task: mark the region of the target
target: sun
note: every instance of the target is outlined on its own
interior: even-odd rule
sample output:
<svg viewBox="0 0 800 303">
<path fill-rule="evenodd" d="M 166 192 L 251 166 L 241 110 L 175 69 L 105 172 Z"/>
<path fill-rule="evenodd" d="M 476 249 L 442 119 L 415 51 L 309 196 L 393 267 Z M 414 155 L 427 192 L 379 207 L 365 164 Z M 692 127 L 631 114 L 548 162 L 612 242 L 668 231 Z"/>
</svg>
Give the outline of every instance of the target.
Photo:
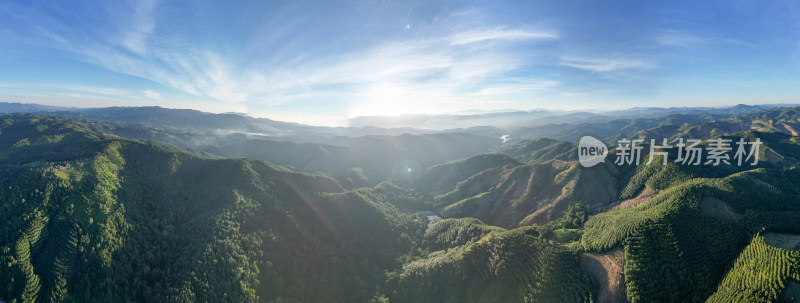
<svg viewBox="0 0 800 303">
<path fill-rule="evenodd" d="M 388 83 L 382 83 L 371 85 L 362 92 L 359 96 L 359 100 L 355 104 L 351 106 L 350 117 L 367 116 L 393 116 L 407 114 L 417 113 L 422 109 L 414 107 L 414 99 L 410 94 L 399 85 Z"/>
</svg>

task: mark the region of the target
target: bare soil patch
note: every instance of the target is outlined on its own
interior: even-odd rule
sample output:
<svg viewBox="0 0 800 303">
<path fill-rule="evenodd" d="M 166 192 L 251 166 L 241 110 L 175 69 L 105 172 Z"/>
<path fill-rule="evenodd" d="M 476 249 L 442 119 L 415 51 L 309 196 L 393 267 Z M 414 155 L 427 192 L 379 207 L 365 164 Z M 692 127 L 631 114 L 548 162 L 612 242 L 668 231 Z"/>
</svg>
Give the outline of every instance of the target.
<svg viewBox="0 0 800 303">
<path fill-rule="evenodd" d="M 798 136 L 798 131 L 794 129 L 795 128 L 791 125 L 787 124 L 783 124 L 784 128 L 793 136 Z"/>
<path fill-rule="evenodd" d="M 658 192 L 647 188 L 645 188 L 640 194 L 633 198 L 626 200 L 621 201 L 610 210 L 615 210 L 638 206 L 643 204 L 647 202 L 654 197 L 658 195 Z"/>
<path fill-rule="evenodd" d="M 623 267 L 625 260 L 625 254 L 623 248 L 617 248 L 605 254 L 583 253 L 580 257 L 580 267 L 591 275 L 599 284 L 599 288 L 597 302 L 601 303 L 620 302 L 627 302 L 625 285 L 623 273 L 624 273 Z"/>
</svg>

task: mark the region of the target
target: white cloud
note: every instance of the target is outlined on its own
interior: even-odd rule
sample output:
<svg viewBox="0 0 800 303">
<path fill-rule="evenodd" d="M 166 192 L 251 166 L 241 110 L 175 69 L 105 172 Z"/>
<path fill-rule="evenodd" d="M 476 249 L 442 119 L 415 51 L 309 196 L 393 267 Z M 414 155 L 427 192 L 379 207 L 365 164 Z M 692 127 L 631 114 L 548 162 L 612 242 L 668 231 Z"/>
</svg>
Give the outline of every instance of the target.
<svg viewBox="0 0 800 303">
<path fill-rule="evenodd" d="M 464 32 L 453 35 L 450 39 L 450 45 L 457 45 L 468 44 L 492 40 L 511 40 L 534 39 L 557 39 L 560 37 L 552 32 L 536 31 L 514 30 L 506 30 L 499 28 L 479 31 L 474 31 Z"/>
<path fill-rule="evenodd" d="M 157 92 L 152 90 L 144 90 L 142 93 L 145 95 L 143 96 L 153 99 L 160 99 L 161 97 L 160 93 Z"/>
<path fill-rule="evenodd" d="M 310 55 L 300 52 L 280 61 L 273 61 L 268 58 L 237 56 L 236 52 L 228 53 L 158 35 L 157 2 L 149 1 L 132 6 L 133 13 L 117 23 L 117 27 L 97 36 L 87 36 L 67 27 L 50 27 L 36 34 L 47 40 L 54 42 L 52 46 L 77 54 L 80 59 L 112 71 L 152 81 L 196 96 L 231 103 L 266 105 L 279 105 L 291 102 L 314 101 L 323 100 L 342 103 L 342 107 L 370 104 L 380 107 L 395 103 L 396 108 L 420 110 L 434 106 L 449 106 L 468 97 L 473 99 L 495 94 L 518 91 L 546 89 L 554 85 L 541 85 L 548 79 L 523 79 L 531 84 L 485 90 L 475 96 L 468 93 L 486 88 L 489 79 L 515 80 L 515 76 L 506 73 L 534 63 L 542 54 L 519 53 L 509 51 L 517 42 L 535 40 L 555 40 L 559 38 L 554 32 L 498 27 L 477 27 L 464 31 L 447 29 L 437 35 L 414 39 L 387 41 L 341 53 Z M 159 99 L 159 92 L 145 90 L 130 93 L 131 98 Z M 119 92 L 72 88 L 76 90 L 103 95 L 124 95 L 130 92 Z M 381 94 L 389 90 L 396 96 L 391 98 Z"/>
<path fill-rule="evenodd" d="M 658 66 L 654 61 L 641 59 L 619 58 L 620 59 L 593 58 L 563 57 L 559 59 L 561 65 L 583 70 L 594 72 L 609 72 L 632 69 L 652 69 Z"/>
</svg>

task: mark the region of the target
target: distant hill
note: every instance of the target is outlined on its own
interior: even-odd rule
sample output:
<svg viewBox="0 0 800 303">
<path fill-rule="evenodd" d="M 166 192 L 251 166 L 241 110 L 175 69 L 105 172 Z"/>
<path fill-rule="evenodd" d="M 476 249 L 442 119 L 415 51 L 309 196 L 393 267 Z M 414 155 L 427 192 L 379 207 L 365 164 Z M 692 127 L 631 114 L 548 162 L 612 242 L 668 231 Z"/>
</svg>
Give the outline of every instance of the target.
<svg viewBox="0 0 800 303">
<path fill-rule="evenodd" d="M 242 157 L 265 160 L 274 163 L 291 167 L 296 170 L 305 172 L 324 173 L 339 179 L 351 186 L 373 186 L 382 181 L 393 180 L 397 182 L 410 183 L 415 182 L 422 170 L 437 164 L 489 152 L 500 144 L 501 139 L 460 133 L 437 133 L 439 134 L 387 136 L 367 136 L 347 139 L 345 146 L 335 146 L 311 143 L 297 143 L 249 138 L 243 135 L 232 135 L 220 140 L 212 145 L 196 147 L 202 150 L 226 157 Z"/>
<path fill-rule="evenodd" d="M 142 124 L 186 130 L 215 131 L 219 134 L 241 133 L 301 143 L 310 142 L 339 145 L 337 137 L 355 137 L 369 135 L 423 134 L 455 131 L 487 136 L 511 135 L 511 139 L 532 139 L 542 137 L 571 142 L 577 141 L 576 136 L 583 134 L 608 139 L 614 136 L 666 125 L 696 124 L 744 114 L 751 114 L 773 108 L 797 105 L 739 105 L 730 107 L 636 108 L 623 110 L 596 112 L 584 111 L 552 111 L 546 110 L 493 112 L 451 115 L 412 115 L 385 117 L 358 117 L 351 119 L 349 127 L 328 127 L 312 126 L 251 117 L 238 113 L 211 114 L 195 110 L 154 107 L 63 108 L 32 104 L 0 103 L 0 113 L 36 113 L 53 112 L 70 118 L 98 120 L 128 124 Z"/>
<path fill-rule="evenodd" d="M 674 115 L 683 116 L 696 116 L 707 114 L 718 116 L 726 116 L 750 113 L 776 107 L 798 106 L 798 104 L 780 104 L 748 105 L 741 104 L 733 106 L 713 107 L 673 107 L 669 108 L 655 107 L 640 107 L 620 110 L 604 111 L 583 110 L 579 111 L 540 110 L 520 111 L 509 110 L 496 112 L 459 114 L 378 116 L 363 116 L 350 119 L 350 125 L 355 127 L 374 126 L 385 128 L 415 128 L 435 130 L 458 128 L 467 128 L 477 126 L 492 126 L 509 130 L 520 128 L 533 128 L 553 124 L 566 124 L 603 123 L 615 120 L 651 119 Z"/>
<path fill-rule="evenodd" d="M 577 161 L 577 144 L 545 138 L 538 138 L 531 140 L 522 140 L 512 141 L 502 145 L 494 151 L 495 153 L 507 155 L 521 162 L 531 164 L 544 162 L 550 160 Z"/>
<path fill-rule="evenodd" d="M 37 104 L 19 103 L 14 103 L 0 102 L 0 113 L 49 113 L 63 111 L 71 111 L 78 110 L 77 108 L 61 107 L 41 105 Z"/>
<path fill-rule="evenodd" d="M 546 138 L 571 142 L 576 142 L 583 136 L 592 136 L 608 143 L 617 141 L 617 139 L 627 137 L 627 134 L 663 126 L 669 126 L 704 123 L 727 117 L 729 115 L 714 115 L 706 113 L 698 114 L 675 114 L 650 118 L 618 119 L 612 121 L 591 123 L 571 124 L 554 124 L 532 127 L 523 127 L 515 130 L 511 135 L 512 138 L 522 139 L 541 138 Z"/>
<path fill-rule="evenodd" d="M 671 142 L 677 141 L 680 138 L 706 139 L 720 135 L 725 135 L 752 130 L 757 130 L 763 132 L 775 132 L 782 133 L 793 136 L 797 136 L 800 129 L 800 107 L 791 107 L 787 108 L 773 108 L 761 111 L 751 112 L 746 114 L 736 115 L 730 117 L 702 123 L 687 123 L 680 125 L 675 124 L 663 125 L 649 129 L 643 129 L 628 135 L 629 138 L 667 138 Z"/>
</svg>

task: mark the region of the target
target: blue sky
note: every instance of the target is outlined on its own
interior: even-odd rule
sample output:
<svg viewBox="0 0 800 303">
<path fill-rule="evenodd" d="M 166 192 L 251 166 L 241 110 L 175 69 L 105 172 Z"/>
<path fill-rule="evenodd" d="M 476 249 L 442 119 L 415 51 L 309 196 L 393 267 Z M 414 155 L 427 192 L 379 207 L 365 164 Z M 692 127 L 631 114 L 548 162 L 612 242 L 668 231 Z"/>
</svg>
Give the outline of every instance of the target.
<svg viewBox="0 0 800 303">
<path fill-rule="evenodd" d="M 800 103 L 800 3 L 793 1 L 402 1 L 378 0 L 342 1 L 147 1 L 112 1 L 4 1 L 0 3 L 0 101 L 83 107 L 155 105 L 218 112 L 244 112 L 254 116 L 322 125 L 341 125 L 347 118 L 363 115 L 458 113 L 469 110 L 540 109 L 608 109 L 641 106 L 720 106 L 741 103 Z"/>
</svg>

